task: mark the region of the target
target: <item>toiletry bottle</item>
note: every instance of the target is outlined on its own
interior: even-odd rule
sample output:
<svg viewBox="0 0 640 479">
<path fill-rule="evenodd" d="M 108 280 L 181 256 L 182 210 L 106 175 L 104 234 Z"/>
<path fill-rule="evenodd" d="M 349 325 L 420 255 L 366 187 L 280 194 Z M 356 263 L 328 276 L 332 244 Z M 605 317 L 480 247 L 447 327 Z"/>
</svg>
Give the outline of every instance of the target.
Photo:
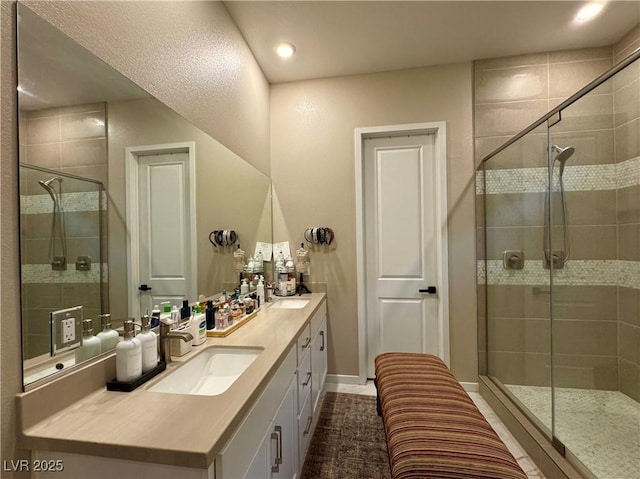
<svg viewBox="0 0 640 479">
<path fill-rule="evenodd" d="M 142 349 L 140 340 L 134 337 L 134 325 L 132 320 L 126 320 L 124 323 L 124 339 L 117 344 L 116 349 L 116 379 L 120 382 L 131 382 L 140 377 L 142 373 Z"/>
<path fill-rule="evenodd" d="M 154 306 L 151 313 L 151 327 L 153 328 L 159 326 L 160 321 L 161 311 L 158 305 L 154 305 Z"/>
<path fill-rule="evenodd" d="M 226 313 L 224 310 L 224 306 L 221 306 L 216 309 L 215 315 L 216 321 L 216 328 L 220 330 L 221 330 L 225 329 L 228 325 Z"/>
<path fill-rule="evenodd" d="M 150 318 L 144 314 L 141 319 L 141 331 L 134 337 L 140 341 L 142 350 L 142 374 L 155 368 L 158 364 L 158 345 L 156 333 L 150 330 Z"/>
<path fill-rule="evenodd" d="M 192 343 L 194 347 L 200 345 L 206 341 L 206 333 L 207 327 L 206 318 L 206 314 L 201 312 L 199 305 L 195 305 L 194 308 L 194 312 L 191 318 L 191 322 L 192 326 L 191 331 L 193 338 Z"/>
<path fill-rule="evenodd" d="M 259 304 L 261 305 L 265 303 L 265 286 L 262 278 L 261 278 L 258 284 L 256 289 L 259 300 Z"/>
<path fill-rule="evenodd" d="M 240 294 L 244 295 L 249 293 L 249 285 L 246 278 L 242 282 L 240 290 Z"/>
<path fill-rule="evenodd" d="M 98 355 L 101 353 L 101 340 L 93 334 L 92 319 L 86 319 L 82 321 L 82 329 L 83 333 L 81 346 L 76 349 L 75 356 L 76 364 Z"/>
<path fill-rule="evenodd" d="M 172 309 L 171 312 L 171 324 L 170 329 L 174 329 L 178 328 L 180 321 L 180 312 L 176 305 L 174 304 Z"/>
<path fill-rule="evenodd" d="M 180 310 L 180 317 L 181 321 L 186 319 L 190 317 L 191 315 L 191 308 L 190 308 L 188 300 L 183 300 L 183 304 L 181 309 Z"/>
<path fill-rule="evenodd" d="M 213 301 L 209 300 L 208 302 L 207 300 L 207 305 L 205 310 L 206 324 L 206 329 L 209 330 L 214 330 L 215 328 L 215 310 L 213 306 Z"/>
<path fill-rule="evenodd" d="M 103 314 L 98 316 L 100 319 L 102 329 L 96 336 L 100 339 L 101 343 L 101 351 L 104 352 L 109 351 L 115 348 L 119 341 L 119 336 L 117 331 L 113 330 L 111 325 L 110 314 Z"/>
</svg>

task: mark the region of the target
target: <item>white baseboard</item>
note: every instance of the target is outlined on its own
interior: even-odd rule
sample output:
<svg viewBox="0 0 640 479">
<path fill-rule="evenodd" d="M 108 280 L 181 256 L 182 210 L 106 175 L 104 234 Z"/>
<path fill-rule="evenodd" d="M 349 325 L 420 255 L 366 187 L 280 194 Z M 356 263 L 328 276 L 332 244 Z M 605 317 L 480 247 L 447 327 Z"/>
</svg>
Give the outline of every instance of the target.
<svg viewBox="0 0 640 479">
<path fill-rule="evenodd" d="M 366 383 L 366 379 L 364 383 L 359 376 L 353 375 L 343 375 L 327 374 L 326 378 L 326 382 L 330 383 L 343 384 L 351 384 L 362 385 Z"/>
<path fill-rule="evenodd" d="M 476 382 L 460 382 L 461 385 L 466 392 L 479 392 L 479 384 Z"/>
</svg>

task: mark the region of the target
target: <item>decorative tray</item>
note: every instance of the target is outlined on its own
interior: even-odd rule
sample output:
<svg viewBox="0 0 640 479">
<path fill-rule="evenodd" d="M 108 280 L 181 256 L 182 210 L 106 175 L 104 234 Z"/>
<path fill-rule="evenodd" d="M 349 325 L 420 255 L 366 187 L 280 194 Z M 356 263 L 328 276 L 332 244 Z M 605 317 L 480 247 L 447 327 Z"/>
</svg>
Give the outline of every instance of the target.
<svg viewBox="0 0 640 479">
<path fill-rule="evenodd" d="M 233 332 L 238 329 L 257 316 L 258 311 L 253 311 L 251 314 L 243 316 L 238 319 L 234 319 L 234 323 L 226 328 L 222 329 L 207 330 L 207 337 L 227 337 Z"/>
<path fill-rule="evenodd" d="M 126 392 L 130 392 L 134 390 L 143 384 L 147 381 L 166 369 L 166 362 L 160 361 L 157 366 L 153 369 L 143 374 L 142 376 L 131 382 L 120 382 L 115 379 L 107 382 L 106 384 L 107 390 L 114 391 Z"/>
</svg>

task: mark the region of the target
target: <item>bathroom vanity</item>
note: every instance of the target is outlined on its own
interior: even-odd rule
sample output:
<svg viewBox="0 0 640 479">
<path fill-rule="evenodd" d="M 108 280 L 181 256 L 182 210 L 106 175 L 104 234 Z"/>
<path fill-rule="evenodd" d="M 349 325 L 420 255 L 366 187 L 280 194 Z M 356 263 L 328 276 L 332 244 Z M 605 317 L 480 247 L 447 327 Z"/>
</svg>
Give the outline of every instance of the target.
<svg viewBox="0 0 640 479">
<path fill-rule="evenodd" d="M 32 451 L 31 465 L 38 464 L 40 471 L 31 471 L 32 477 L 64 477 L 121 478 L 131 477 L 204 478 L 293 477 L 299 475 L 322 401 L 322 392 L 327 370 L 327 300 L 322 292 L 302 296 L 305 301 L 292 303 L 293 298 L 277 301 L 262 308 L 255 319 L 226 338 L 211 338 L 184 357 L 175 359 L 162 374 L 130 393 L 107 391 L 104 385 L 77 391 L 78 380 L 75 375 L 109 376 L 114 368 L 113 356 L 18 396 L 19 447 Z M 204 390 L 157 392 L 159 383 L 171 375 L 187 375 L 199 368 L 187 367 L 193 359 L 213 351 L 251 351 L 259 353 L 226 385 L 224 390 L 213 395 Z M 70 404 L 60 399 L 61 394 L 82 396 Z"/>
</svg>

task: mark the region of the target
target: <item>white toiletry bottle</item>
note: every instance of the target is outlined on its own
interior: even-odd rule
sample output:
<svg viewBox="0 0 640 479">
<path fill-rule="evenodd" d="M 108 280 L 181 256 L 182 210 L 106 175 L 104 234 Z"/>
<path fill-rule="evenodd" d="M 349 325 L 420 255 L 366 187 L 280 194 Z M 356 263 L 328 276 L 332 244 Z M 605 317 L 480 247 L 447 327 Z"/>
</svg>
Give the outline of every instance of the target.
<svg viewBox="0 0 640 479">
<path fill-rule="evenodd" d="M 98 316 L 100 319 L 102 329 L 96 336 L 100 339 L 101 343 L 101 351 L 106 352 L 111 350 L 115 348 L 119 341 L 119 336 L 117 331 L 113 330 L 111 324 L 110 314 L 103 314 Z"/>
<path fill-rule="evenodd" d="M 246 278 L 244 278 L 240 288 L 240 293 L 244 295 L 249 293 L 249 285 Z"/>
<path fill-rule="evenodd" d="M 101 340 L 93 335 L 92 319 L 85 319 L 82 323 L 82 329 L 83 333 L 81 345 L 75 352 L 75 358 L 77 364 L 98 355 L 101 353 Z"/>
<path fill-rule="evenodd" d="M 142 374 L 155 368 L 158 364 L 158 345 L 156 333 L 150 330 L 150 318 L 145 314 L 141 319 L 141 332 L 134 337 L 140 341 L 142 349 Z"/>
<path fill-rule="evenodd" d="M 200 345 L 206 341 L 206 314 L 201 312 L 199 305 L 195 305 L 193 310 L 193 314 L 190 320 L 190 326 L 191 324 L 190 332 L 193 336 L 192 345 L 196 346 Z"/>
<path fill-rule="evenodd" d="M 261 277 L 258 284 L 256 288 L 260 306 L 264 305 L 265 301 L 265 286 L 262 277 Z"/>
<path fill-rule="evenodd" d="M 132 320 L 126 320 L 124 323 L 124 340 L 119 342 L 116 348 L 116 379 L 120 382 L 131 382 L 139 378 L 142 373 L 142 350 L 140 340 L 134 337 L 134 325 Z"/>
<path fill-rule="evenodd" d="M 170 328 L 175 330 L 178 326 L 180 322 L 180 311 L 177 306 L 177 305 L 174 304 L 172 309 L 170 318 L 172 323 Z"/>
</svg>

